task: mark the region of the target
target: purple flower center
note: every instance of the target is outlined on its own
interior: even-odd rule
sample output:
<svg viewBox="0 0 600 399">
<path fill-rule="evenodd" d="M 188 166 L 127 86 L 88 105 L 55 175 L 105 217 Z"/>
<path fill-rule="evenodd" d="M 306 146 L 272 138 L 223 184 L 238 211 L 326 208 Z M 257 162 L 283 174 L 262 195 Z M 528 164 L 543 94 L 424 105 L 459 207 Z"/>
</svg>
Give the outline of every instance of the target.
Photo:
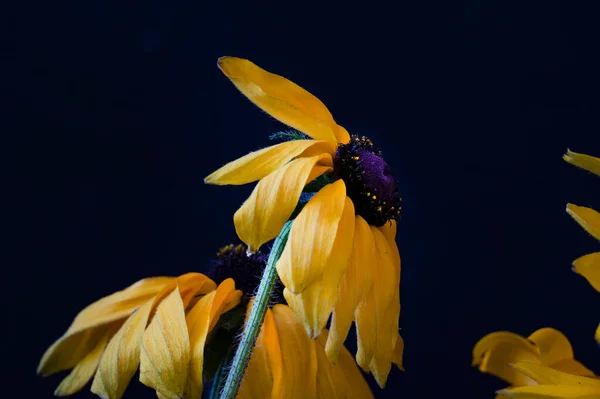
<svg viewBox="0 0 600 399">
<path fill-rule="evenodd" d="M 397 191 L 397 184 L 393 177 L 391 168 L 384 160 L 380 151 L 375 149 L 371 140 L 365 137 L 352 136 L 350 143 L 338 146 L 334 167 L 336 177 L 343 179 L 346 184 L 347 194 L 353 201 L 356 213 L 361 216 L 370 224 L 376 226 L 382 226 L 389 220 L 398 218 L 400 213 L 400 198 Z"/>
<path fill-rule="evenodd" d="M 246 303 L 253 297 L 260 283 L 267 260 L 267 256 L 259 251 L 248 256 L 244 245 L 236 245 L 230 244 L 220 249 L 212 263 L 212 267 L 208 275 L 217 285 L 228 278 L 232 278 L 235 282 L 236 288 L 241 290 Z M 271 298 L 273 303 L 286 303 L 283 294 L 283 285 L 278 278 Z"/>
</svg>

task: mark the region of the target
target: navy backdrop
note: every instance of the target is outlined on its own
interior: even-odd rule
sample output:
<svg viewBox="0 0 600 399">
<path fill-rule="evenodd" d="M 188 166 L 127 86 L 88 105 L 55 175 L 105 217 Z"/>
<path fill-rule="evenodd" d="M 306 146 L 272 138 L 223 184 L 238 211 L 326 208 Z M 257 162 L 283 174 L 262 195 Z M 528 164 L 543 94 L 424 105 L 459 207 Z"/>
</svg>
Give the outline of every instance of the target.
<svg viewBox="0 0 600 399">
<path fill-rule="evenodd" d="M 214 187 L 203 185 L 203 177 L 228 161 L 269 144 L 268 134 L 283 128 L 243 97 L 215 66 L 219 55 L 242 56 L 305 87 L 325 102 L 338 122 L 354 133 L 369 135 L 383 151 L 401 185 L 404 212 L 399 225 L 398 242 L 402 256 L 401 325 L 405 343 L 405 373 L 393 369 L 386 390 L 373 389 L 378 398 L 438 398 L 459 391 L 464 398 L 489 398 L 505 384 L 470 367 L 472 344 L 489 331 L 507 329 L 526 334 L 547 324 L 565 331 L 574 343 L 576 356 L 600 373 L 600 353 L 593 339 L 600 297 L 583 278 L 571 272 L 570 261 L 597 248 L 597 243 L 563 212 L 567 201 L 600 208 L 600 180 L 560 160 L 566 149 L 600 155 L 598 12 L 593 3 L 548 1 L 519 4 L 479 1 L 380 2 L 352 3 L 257 1 L 140 1 L 112 3 L 91 0 L 62 3 L 19 3 L 3 6 L 2 119 L 3 213 L 2 361 L 3 393 L 48 398 L 61 378 L 34 376 L 41 353 L 64 331 L 80 308 L 145 276 L 204 271 L 217 248 L 236 239 L 231 216 L 253 187 Z M 135 382 L 126 397 L 154 397 L 151 391 Z M 79 397 L 92 397 L 87 388 Z"/>
</svg>

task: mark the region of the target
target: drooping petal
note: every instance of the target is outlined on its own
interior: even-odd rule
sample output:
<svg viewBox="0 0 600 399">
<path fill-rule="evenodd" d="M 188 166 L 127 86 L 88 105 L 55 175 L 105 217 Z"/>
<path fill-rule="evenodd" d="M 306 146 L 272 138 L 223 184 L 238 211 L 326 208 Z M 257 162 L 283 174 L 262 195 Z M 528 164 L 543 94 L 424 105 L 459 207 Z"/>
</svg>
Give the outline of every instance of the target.
<svg viewBox="0 0 600 399">
<path fill-rule="evenodd" d="M 38 367 L 38 373 L 45 375 L 72 368 L 88 353 L 94 348 L 111 324 L 123 320 L 144 303 L 155 295 L 167 284 L 175 280 L 170 277 L 158 277 L 141 280 L 123 290 L 103 298 L 88 306 L 77 315 L 72 324 L 62 337 L 57 340 L 44 354 Z"/>
<path fill-rule="evenodd" d="M 207 294 L 190 310 L 186 316 L 187 330 L 188 330 L 191 349 L 191 361 L 190 365 L 188 387 L 190 390 L 186 396 L 191 398 L 200 397 L 203 387 L 203 380 L 204 348 L 208 334 L 213 330 L 221 315 L 239 303 L 242 294 L 240 290 L 235 290 L 235 282 L 230 278 L 225 280 L 217 287 L 216 291 Z"/>
<path fill-rule="evenodd" d="M 523 386 L 497 391 L 499 393 L 508 398 L 523 399 L 551 399 L 556 398 L 565 399 L 569 398 L 588 399 L 597 399 L 600 394 L 600 388 L 593 386 L 559 385 L 536 385 L 532 386 Z"/>
<path fill-rule="evenodd" d="M 323 154 L 312 157 L 296 159 L 281 167 L 259 181 L 250 196 L 236 212 L 234 216 L 234 222 L 237 234 L 242 241 L 248 245 L 250 252 L 255 252 L 265 243 L 276 237 L 296 207 L 303 189 L 306 184 L 322 174 L 331 171 L 332 158 L 330 154 Z"/>
<path fill-rule="evenodd" d="M 337 143 L 346 144 L 350 141 L 350 136 L 347 130 L 343 127 L 339 125 L 337 125 L 336 134 Z"/>
<path fill-rule="evenodd" d="M 339 235 L 348 235 L 348 233 L 337 229 L 344 211 L 346 200 L 346 188 L 344 183 L 341 179 L 324 187 L 306 204 L 294 221 L 285 247 L 279 260 L 276 265 L 279 276 L 286 288 L 296 294 L 305 290 L 307 286 L 311 284 L 321 276 L 326 267 L 330 267 L 329 261 L 334 249 L 334 243 L 339 230 Z"/>
<path fill-rule="evenodd" d="M 316 396 L 317 361 L 314 344 L 314 341 L 309 338 L 301 322 L 287 305 L 277 304 L 272 309 L 280 345 L 283 363 L 282 367 L 283 373 L 282 393 L 274 392 L 272 396 L 282 398 L 310 398 Z"/>
<path fill-rule="evenodd" d="M 496 350 L 495 348 L 500 345 L 508 346 L 516 348 L 520 351 L 530 352 L 534 356 L 540 357 L 539 351 L 535 344 L 521 336 L 512 332 L 504 331 L 497 331 L 486 335 L 477 342 L 473 349 L 472 356 L 472 365 L 475 366 L 480 365 L 486 353 L 490 351 Z"/>
<path fill-rule="evenodd" d="M 577 223 L 581 226 L 590 234 L 597 239 L 600 240 L 600 213 L 590 208 L 575 205 L 569 203 L 566 210 L 568 214 L 574 218 Z"/>
<path fill-rule="evenodd" d="M 551 367 L 557 370 L 572 374 L 583 376 L 592 377 L 596 375 L 580 362 L 574 359 L 564 359 L 556 363 L 551 364 Z"/>
<path fill-rule="evenodd" d="M 156 313 L 142 337 L 142 349 L 140 355 L 140 381 L 165 396 L 173 399 L 180 398 L 184 393 L 191 355 L 190 344 L 184 310 L 184 305 L 178 286 L 157 306 Z"/>
<path fill-rule="evenodd" d="M 329 399 L 330 398 L 372 398 L 372 394 L 364 378 L 361 374 L 350 354 L 344 349 L 345 353 L 340 356 L 340 361 L 337 365 L 330 362 L 324 350 L 329 332 L 325 329 L 321 333 L 315 342 L 315 349 L 317 357 L 317 373 L 316 377 L 317 389 L 317 398 Z"/>
<path fill-rule="evenodd" d="M 404 341 L 400 334 L 399 333 L 394 346 L 393 358 L 392 356 L 392 361 L 400 370 L 404 371 L 403 362 Z"/>
<path fill-rule="evenodd" d="M 360 302 L 372 287 L 374 270 L 373 263 L 376 256 L 373 234 L 369 225 L 361 216 L 356 214 L 353 246 L 349 264 L 340 283 L 339 290 L 339 299 L 336 303 L 331 322 L 326 348 L 326 353 L 331 361 L 336 361 L 340 349 L 343 345 L 354 317 L 355 310 Z"/>
<path fill-rule="evenodd" d="M 245 373 L 241 383 L 237 399 L 266 398 L 279 398 L 284 392 L 283 385 L 283 363 L 280 344 L 274 317 L 271 309 L 267 309 L 263 323 Z M 247 315 L 252 307 L 248 306 Z"/>
<path fill-rule="evenodd" d="M 313 338 L 317 336 L 325 326 L 338 298 L 340 281 L 348 265 L 351 253 L 354 230 L 355 212 L 352 201 L 346 197 L 343 212 L 338 224 L 332 249 L 326 261 L 326 267 L 320 277 L 299 294 L 293 294 L 287 287 L 284 291 L 284 295 L 289 305 L 304 322 L 309 335 Z"/>
<path fill-rule="evenodd" d="M 540 359 L 542 364 L 551 365 L 565 359 L 573 359 L 574 357 L 572 346 L 566 336 L 561 332 L 553 328 L 546 327 L 538 329 L 529 336 L 528 339 L 537 345 L 540 353 Z"/>
<path fill-rule="evenodd" d="M 205 178 L 204 182 L 208 184 L 223 185 L 241 185 L 253 182 L 261 179 L 283 166 L 293 159 L 300 156 L 317 155 L 324 153 L 335 154 L 335 147 L 330 141 L 314 140 L 294 140 L 275 145 L 250 153 L 227 164 Z"/>
<path fill-rule="evenodd" d="M 380 387 L 384 387 L 390 370 L 394 346 L 394 341 L 397 337 L 398 327 L 399 303 L 398 294 L 399 270 L 386 237 L 378 228 L 372 227 L 373 235 L 375 239 L 377 256 L 376 260 L 373 286 L 375 295 L 374 306 L 377 327 L 374 332 L 377 337 L 377 343 L 369 367 Z"/>
<path fill-rule="evenodd" d="M 318 98 L 296 84 L 283 77 L 264 70 L 248 60 L 232 57 L 221 57 L 218 62 L 219 67 L 241 92 L 256 105 L 276 119 L 287 125 L 304 133 L 317 140 L 324 140 L 336 142 L 336 135 L 337 125 L 328 109 Z"/>
<path fill-rule="evenodd" d="M 551 367 L 534 363 L 518 362 L 511 364 L 511 366 L 541 385 L 547 384 L 560 385 L 596 386 L 600 391 L 600 380 L 596 378 L 593 378 L 576 375 L 557 370 Z"/>
<path fill-rule="evenodd" d="M 581 275 L 592 285 L 595 290 L 600 292 L 600 252 L 590 253 L 592 254 L 585 255 L 577 259 L 573 263 L 573 269 L 576 273 Z"/>
<path fill-rule="evenodd" d="M 600 343 L 600 323 L 596 330 L 595 335 L 595 339 L 597 343 Z"/>
<path fill-rule="evenodd" d="M 509 365 L 512 363 L 523 362 L 539 363 L 539 356 L 528 349 L 505 341 L 497 344 L 490 350 L 485 353 L 479 365 L 479 371 L 493 375 L 505 381 L 514 386 L 532 385 L 535 382 Z"/>
<path fill-rule="evenodd" d="M 589 155 L 573 152 L 567 149 L 567 153 L 563 157 L 564 160 L 572 164 L 595 174 L 600 176 L 600 159 Z"/>
<path fill-rule="evenodd" d="M 109 337 L 109 333 L 105 333 L 104 335 L 92 350 L 84 356 L 84 358 L 80 361 L 66 378 L 64 378 L 53 394 L 57 396 L 66 396 L 71 395 L 81 390 L 89 381 L 95 373 L 103 351 L 107 344 Z"/>
<path fill-rule="evenodd" d="M 150 299 L 145 304 L 132 314 L 115 335 L 111 339 L 103 353 L 91 388 L 92 392 L 103 398 L 120 399 L 123 395 L 125 390 L 139 366 L 140 358 L 141 339 L 147 324 L 150 313 L 153 307 L 154 300 Z"/>
</svg>

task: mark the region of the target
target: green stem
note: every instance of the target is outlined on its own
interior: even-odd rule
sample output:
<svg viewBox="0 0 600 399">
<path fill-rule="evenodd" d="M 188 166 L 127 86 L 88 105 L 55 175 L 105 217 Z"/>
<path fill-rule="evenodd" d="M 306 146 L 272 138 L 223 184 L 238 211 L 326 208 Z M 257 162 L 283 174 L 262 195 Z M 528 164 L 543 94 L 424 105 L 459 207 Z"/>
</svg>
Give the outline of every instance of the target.
<svg viewBox="0 0 600 399">
<path fill-rule="evenodd" d="M 232 355 L 232 350 L 230 346 L 223 360 L 219 366 L 216 374 L 213 378 L 213 383 L 211 388 L 210 393 L 209 399 L 217 399 L 222 386 L 226 367 L 231 359 Z"/>
<path fill-rule="evenodd" d="M 221 399 L 234 399 L 237 395 L 243 376 L 259 333 L 270 301 L 271 293 L 273 289 L 277 278 L 276 263 L 280 257 L 287 241 L 292 222 L 291 220 L 286 223 L 277 237 L 272 248 L 256 295 L 247 322 L 245 326 L 240 344 L 237 349 L 224 387 L 221 393 Z"/>
</svg>

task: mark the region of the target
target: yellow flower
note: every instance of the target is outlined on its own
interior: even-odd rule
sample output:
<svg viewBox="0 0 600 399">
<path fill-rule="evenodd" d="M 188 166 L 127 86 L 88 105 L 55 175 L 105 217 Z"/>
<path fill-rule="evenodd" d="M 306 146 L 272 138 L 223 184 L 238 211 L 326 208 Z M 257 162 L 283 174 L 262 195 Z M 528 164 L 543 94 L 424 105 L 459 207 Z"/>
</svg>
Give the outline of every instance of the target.
<svg viewBox="0 0 600 399">
<path fill-rule="evenodd" d="M 221 278 L 236 271 L 243 287 L 256 283 L 252 278 L 261 259 L 259 255 L 249 260 L 240 248 L 229 246 L 219 252 L 216 276 L 222 281 L 218 286 L 211 278 L 199 273 L 190 273 L 177 277 L 157 277 L 144 279 L 123 290 L 96 301 L 79 313 L 65 334 L 45 352 L 38 368 L 39 373 L 46 375 L 65 370 L 73 369 L 54 392 L 58 396 L 70 395 L 80 390 L 93 378 L 91 391 L 103 398 L 121 398 L 139 366 L 141 382 L 155 390 L 160 398 L 201 398 L 205 363 L 204 351 L 220 328 L 219 321 L 231 320 L 239 305 L 248 302 L 242 292 L 235 287 L 234 278 Z M 287 305 L 277 304 L 268 311 L 239 392 L 238 398 L 270 397 L 275 398 L 300 397 L 343 397 L 350 392 L 358 398 L 372 398 L 369 387 L 349 352 L 342 347 L 337 366 L 323 361 L 325 354 L 323 337 L 316 341 L 310 339 L 302 324 Z M 325 329 L 321 336 L 328 336 Z"/>
<path fill-rule="evenodd" d="M 235 228 L 240 239 L 247 244 L 250 253 L 276 237 L 293 212 L 307 183 L 326 173 L 334 182 L 325 186 L 312 197 L 294 220 L 286 246 L 276 267 L 285 288 L 284 295 L 289 305 L 302 320 L 310 336 L 317 337 L 333 315 L 325 351 L 332 361 L 336 361 L 352 322 L 356 323 L 358 339 L 357 361 L 363 370 L 372 372 L 380 386 L 384 387 L 392 362 L 401 367 L 402 338 L 398 335 L 400 266 L 400 256 L 395 240 L 396 222 L 400 209 L 396 183 L 391 174 L 391 170 L 369 138 L 349 135 L 346 129 L 336 123 L 329 111 L 320 100 L 293 82 L 264 70 L 247 60 L 231 57 L 219 58 L 219 67 L 241 92 L 260 108 L 283 123 L 313 138 L 289 141 L 251 153 L 224 166 L 206 178 L 205 182 L 218 185 L 250 183 L 259 180 L 251 195 L 234 215 Z"/>
<path fill-rule="evenodd" d="M 478 366 L 480 371 L 491 374 L 505 381 L 515 387 L 534 385 L 535 381 L 523 374 L 518 370 L 510 366 L 511 363 L 524 362 L 539 364 L 553 369 L 584 376 L 593 376 L 595 374 L 575 359 L 572 347 L 568 339 L 558 330 L 551 328 L 541 328 L 534 332 L 526 338 L 514 333 L 502 331 L 490 333 L 477 342 L 473 350 L 473 365 Z"/>
<path fill-rule="evenodd" d="M 559 398 L 600 399 L 600 379 L 567 373 L 550 367 L 538 364 L 525 362 L 519 362 L 511 365 L 515 369 L 534 382 L 536 385 L 505 389 L 497 392 L 505 397 L 519 399 L 544 399 Z"/>
<path fill-rule="evenodd" d="M 600 251 L 582 256 L 573 262 L 573 270 L 584 277 L 597 291 L 600 291 Z M 566 212 L 570 215 L 590 234 L 595 238 L 600 240 L 600 213 L 590 208 L 579 206 L 572 204 L 567 204 Z M 572 152 L 568 150 L 563 159 L 572 164 L 589 171 L 600 176 L 600 159 L 588 155 Z M 600 325 L 596 331 L 596 340 L 600 343 Z"/>
</svg>

